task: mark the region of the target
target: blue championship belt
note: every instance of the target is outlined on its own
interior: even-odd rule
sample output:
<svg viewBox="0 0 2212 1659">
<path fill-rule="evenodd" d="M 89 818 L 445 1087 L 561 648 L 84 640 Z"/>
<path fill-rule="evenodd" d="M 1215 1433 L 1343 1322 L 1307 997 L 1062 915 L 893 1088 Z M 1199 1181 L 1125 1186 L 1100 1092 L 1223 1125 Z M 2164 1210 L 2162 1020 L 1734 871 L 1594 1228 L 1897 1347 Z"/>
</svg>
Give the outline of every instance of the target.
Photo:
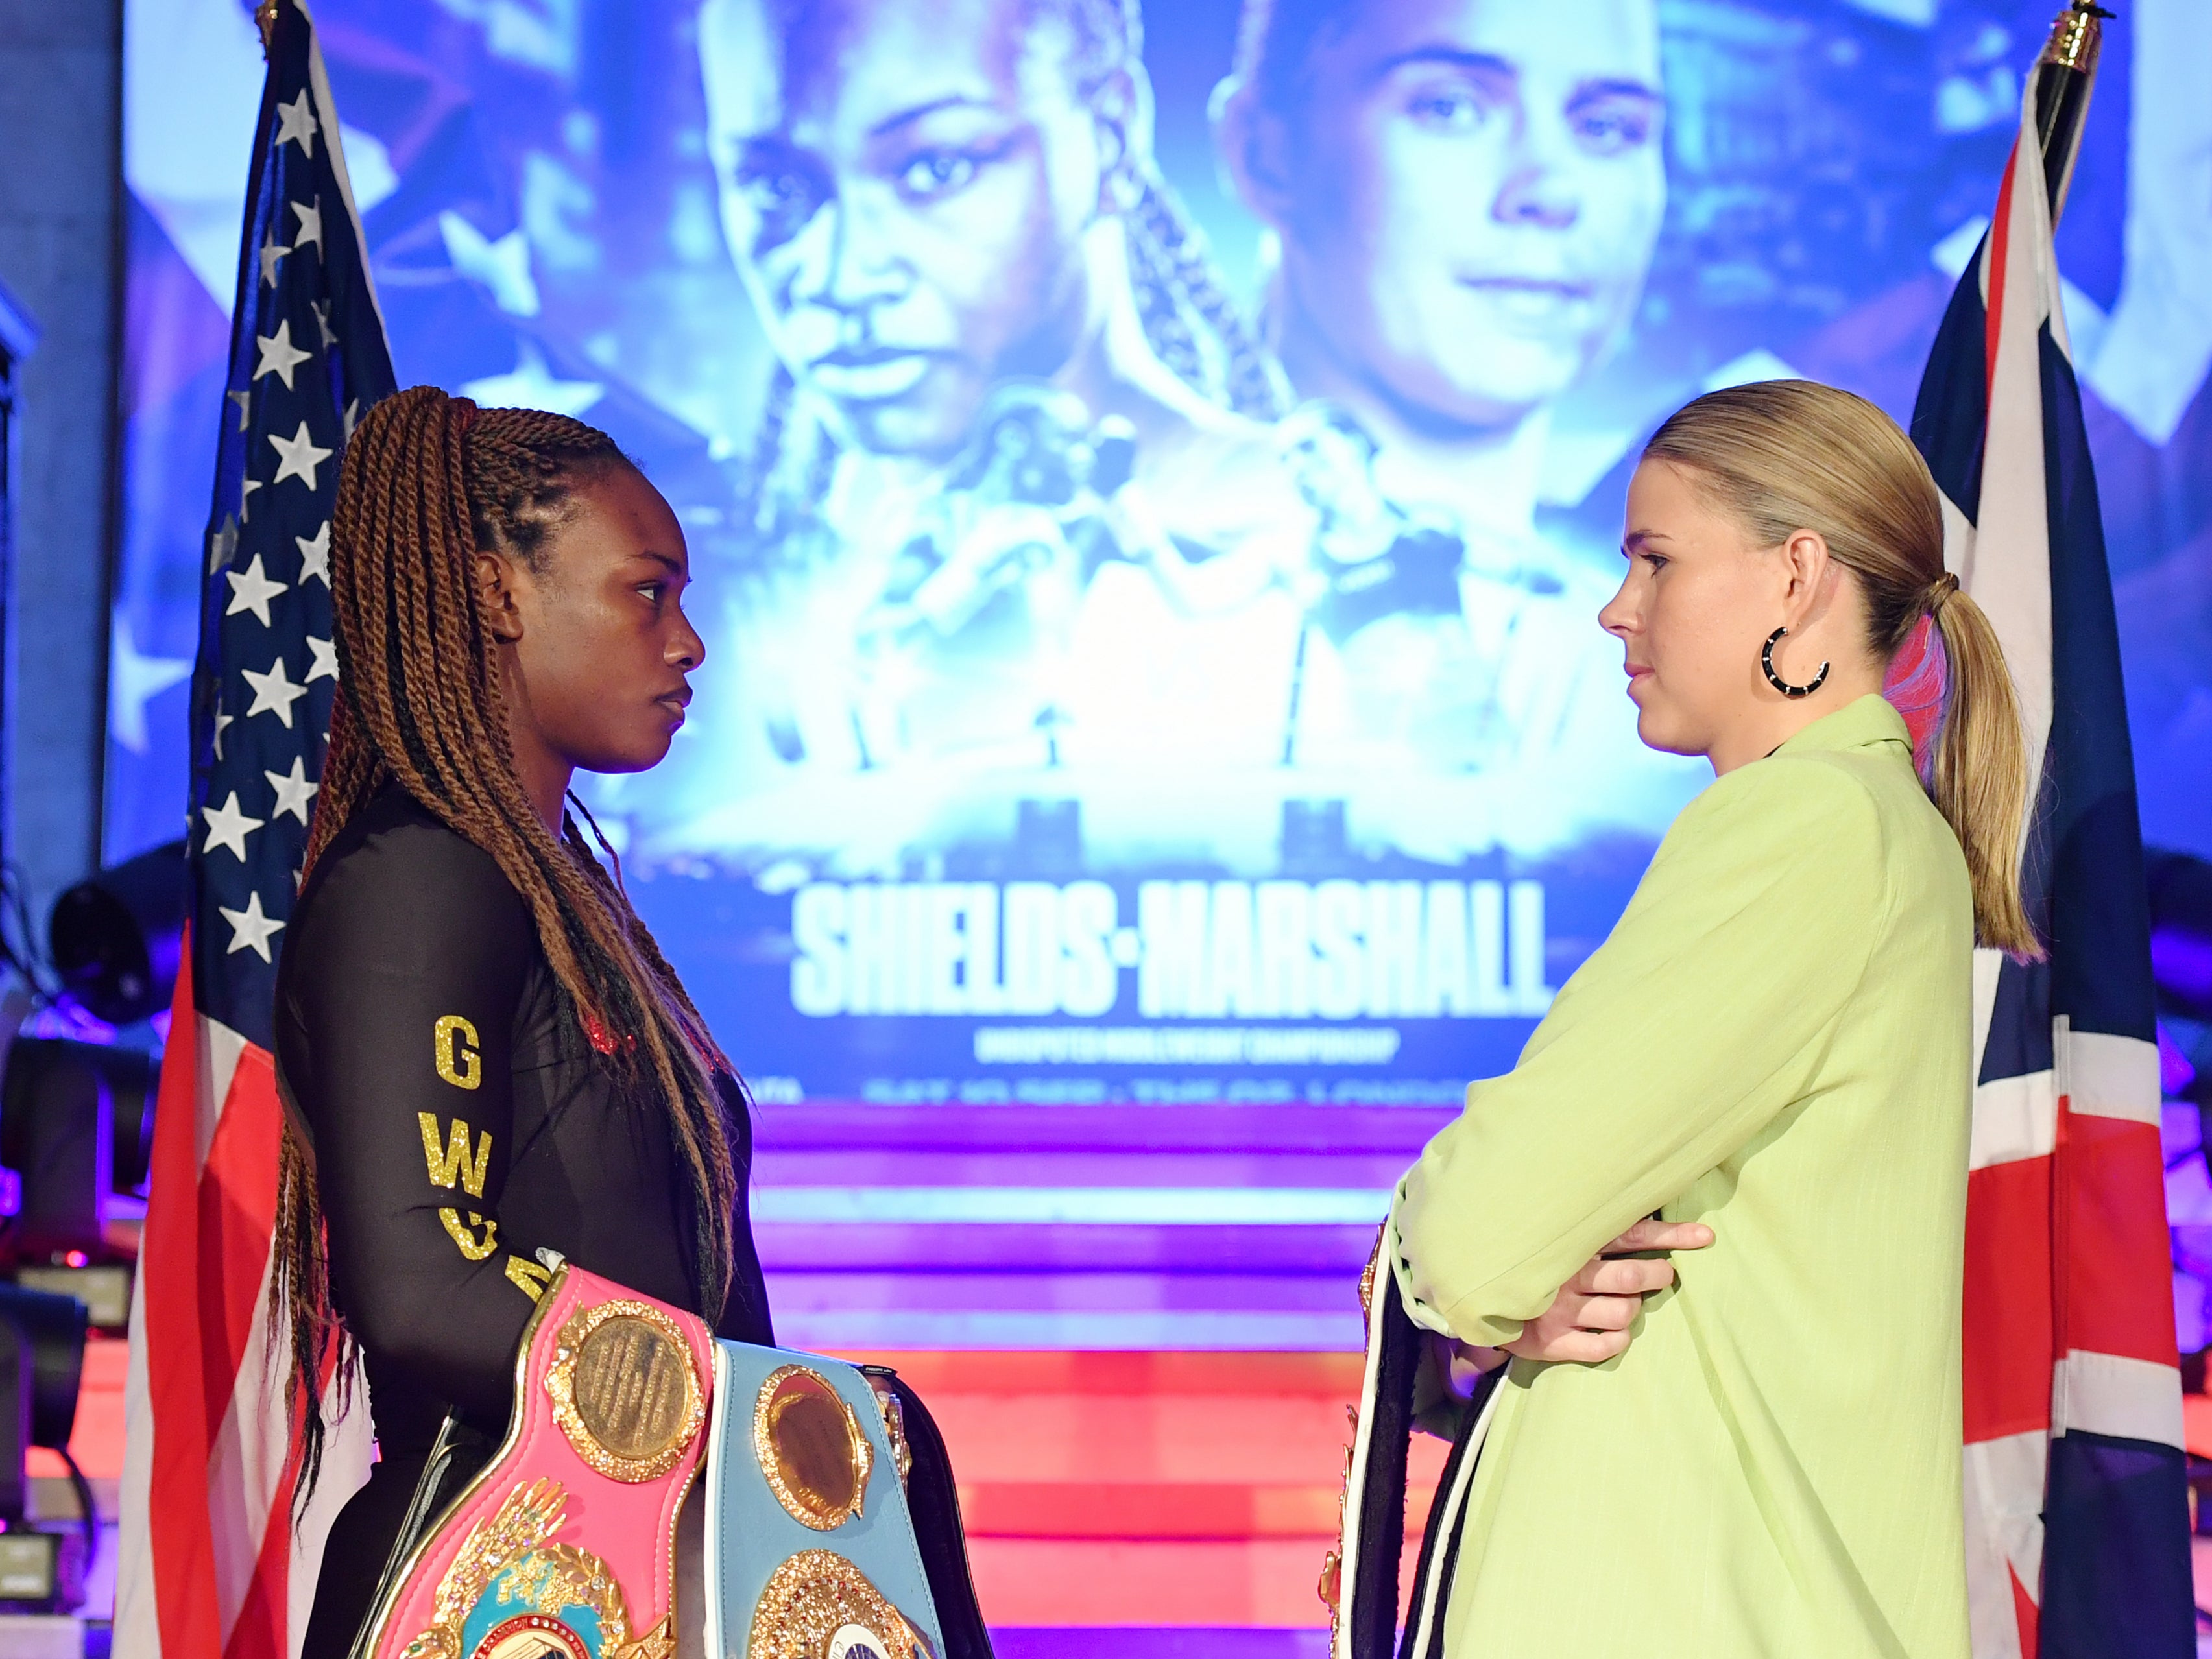
<svg viewBox="0 0 2212 1659">
<path fill-rule="evenodd" d="M 897 1397 L 850 1365 L 814 1355 L 720 1340 L 714 1344 L 706 1478 L 707 1644 L 709 1653 L 734 1659 L 938 1659 L 945 1650 L 904 1489 L 909 1458 Z"/>
</svg>

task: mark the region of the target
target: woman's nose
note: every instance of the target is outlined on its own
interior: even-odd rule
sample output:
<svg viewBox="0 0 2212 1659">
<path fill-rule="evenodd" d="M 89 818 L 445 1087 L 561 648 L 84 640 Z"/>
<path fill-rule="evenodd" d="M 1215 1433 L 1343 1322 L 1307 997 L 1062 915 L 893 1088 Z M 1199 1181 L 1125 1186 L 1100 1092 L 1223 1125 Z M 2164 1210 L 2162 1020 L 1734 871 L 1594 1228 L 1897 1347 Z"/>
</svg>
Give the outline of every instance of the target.
<svg viewBox="0 0 2212 1659">
<path fill-rule="evenodd" d="M 1573 140 L 1562 117 L 1534 110 L 1523 113 L 1516 124 L 1505 173 L 1492 204 L 1492 217 L 1501 223 L 1563 231 L 1573 226 L 1580 216 L 1581 190 L 1572 173 Z"/>
<path fill-rule="evenodd" d="M 664 658 L 668 664 L 687 673 L 699 668 L 705 659 L 706 649 L 702 638 L 679 611 L 677 628 L 672 634 L 665 648 Z"/>
<path fill-rule="evenodd" d="M 1624 637 L 1637 628 L 1638 618 L 1630 594 L 1631 579 L 1625 579 L 1614 595 L 1599 611 L 1598 619 L 1601 629 L 1619 637 Z"/>
<path fill-rule="evenodd" d="M 878 214 L 846 191 L 826 204 L 798 240 L 799 264 L 791 291 L 794 299 L 853 316 L 863 316 L 876 307 L 898 298 L 907 285 L 904 264 L 896 255 L 895 239 L 886 235 Z"/>
</svg>

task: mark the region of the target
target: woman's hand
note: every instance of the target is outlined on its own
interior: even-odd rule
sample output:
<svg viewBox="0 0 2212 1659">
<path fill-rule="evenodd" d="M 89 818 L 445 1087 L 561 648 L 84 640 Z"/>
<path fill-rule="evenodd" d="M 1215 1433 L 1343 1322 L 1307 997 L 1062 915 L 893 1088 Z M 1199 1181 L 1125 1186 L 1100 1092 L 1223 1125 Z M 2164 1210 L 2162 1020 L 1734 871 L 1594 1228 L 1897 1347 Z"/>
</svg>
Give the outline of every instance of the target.
<svg viewBox="0 0 2212 1659">
<path fill-rule="evenodd" d="M 1644 1297 L 1671 1285 L 1676 1277 L 1671 1261 L 1626 1259 L 1644 1252 L 1704 1249 L 1713 1242 L 1712 1229 L 1698 1223 L 1672 1224 L 1645 1218 L 1608 1244 L 1559 1291 L 1548 1310 L 1525 1326 L 1520 1336 L 1500 1350 L 1452 1343 L 1448 1371 L 1455 1392 L 1467 1393 L 1476 1376 L 1494 1369 L 1509 1356 L 1540 1361 L 1595 1364 L 1614 1358 L 1629 1346 L 1632 1325 Z"/>
</svg>

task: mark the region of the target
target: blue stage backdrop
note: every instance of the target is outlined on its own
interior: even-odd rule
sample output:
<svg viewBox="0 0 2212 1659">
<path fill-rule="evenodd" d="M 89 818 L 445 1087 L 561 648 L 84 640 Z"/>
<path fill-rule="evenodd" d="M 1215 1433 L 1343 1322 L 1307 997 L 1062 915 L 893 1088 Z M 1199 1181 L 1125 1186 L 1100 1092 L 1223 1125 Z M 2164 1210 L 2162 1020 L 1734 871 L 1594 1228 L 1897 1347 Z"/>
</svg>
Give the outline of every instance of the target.
<svg viewBox="0 0 2212 1659">
<path fill-rule="evenodd" d="M 659 772 L 586 781 L 585 794 L 626 853 L 631 890 L 763 1096 L 908 1103 L 1449 1102 L 1468 1077 L 1507 1066 L 1553 992 L 1607 930 L 1701 768 L 1641 750 L 1599 609 L 1618 580 L 1618 511 L 1639 441 L 1701 388 L 1794 373 L 1843 383 L 1904 414 L 1951 283 L 1976 245 L 2053 0 L 324 0 L 319 17 L 400 380 L 573 413 L 611 430 L 679 508 L 697 576 L 690 609 L 709 647 L 690 724 Z M 2212 854 L 2212 427 L 2206 63 L 2212 13 L 2196 0 L 2135 0 L 2114 30 L 2061 241 L 2120 596 L 2148 839 Z M 185 692 L 260 51 L 240 0 L 133 0 L 127 37 L 131 274 L 124 549 L 113 621 L 106 852 L 119 858 L 180 832 Z"/>
</svg>

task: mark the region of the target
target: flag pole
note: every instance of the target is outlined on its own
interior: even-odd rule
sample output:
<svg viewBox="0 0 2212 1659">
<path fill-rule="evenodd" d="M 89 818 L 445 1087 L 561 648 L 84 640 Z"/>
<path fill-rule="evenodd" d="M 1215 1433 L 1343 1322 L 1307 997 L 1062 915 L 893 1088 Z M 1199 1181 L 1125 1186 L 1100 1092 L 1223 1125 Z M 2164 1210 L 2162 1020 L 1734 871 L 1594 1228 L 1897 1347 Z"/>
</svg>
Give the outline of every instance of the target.
<svg viewBox="0 0 2212 1659">
<path fill-rule="evenodd" d="M 2047 196 L 2054 227 L 2062 212 L 2084 130 L 2101 51 L 2104 21 L 2116 15 L 2091 0 L 2074 0 L 2057 18 L 2035 68 L 2039 137 L 2042 152 Z"/>
</svg>

